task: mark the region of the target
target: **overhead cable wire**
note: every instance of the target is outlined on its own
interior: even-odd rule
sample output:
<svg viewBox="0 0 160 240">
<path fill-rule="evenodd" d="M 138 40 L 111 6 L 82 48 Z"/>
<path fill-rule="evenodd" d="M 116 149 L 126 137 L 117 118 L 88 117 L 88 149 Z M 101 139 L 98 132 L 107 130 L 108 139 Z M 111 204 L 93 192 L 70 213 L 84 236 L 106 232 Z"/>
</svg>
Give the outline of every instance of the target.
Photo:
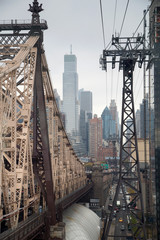
<svg viewBox="0 0 160 240">
<path fill-rule="evenodd" d="M 103 14 L 102 5 L 102 1 L 100 0 L 100 8 L 101 16 L 102 30 L 103 37 L 104 47 L 104 49 L 106 45 L 105 42 L 105 36 L 104 27 Z"/>
<path fill-rule="evenodd" d="M 118 97 L 117 99 L 118 93 L 118 89 L 119 77 L 119 70 L 118 73 L 117 78 L 116 91 L 116 103 L 117 101 Z"/>
<path fill-rule="evenodd" d="M 126 6 L 124 15 L 120 30 L 119 36 L 120 38 L 120 34 L 121 35 L 125 20 L 127 11 L 128 10 L 129 0 L 128 0 Z M 119 70 L 118 73 L 117 80 L 116 93 L 116 102 L 117 100 L 118 93 L 118 89 L 119 75 Z M 116 4 L 115 8 L 117 8 L 117 2 L 116 0 Z"/>
<path fill-rule="evenodd" d="M 114 35 L 115 27 L 116 20 L 117 6 L 117 0 L 115 0 L 115 4 L 114 17 L 113 28 L 112 35 Z M 119 72 L 118 70 L 118 75 L 116 83 L 116 93 L 115 100 L 117 103 L 117 98 L 118 84 L 119 76 Z"/>
<path fill-rule="evenodd" d="M 112 44 L 112 40 L 110 40 L 110 41 L 105 49 L 109 50 L 111 48 Z"/>
<path fill-rule="evenodd" d="M 144 20 L 151 7 L 155 0 L 152 0 L 152 3 L 151 4 L 146 11 L 143 17 L 138 26 L 133 34 L 133 38 L 134 37 L 139 28 Z"/>
<path fill-rule="evenodd" d="M 115 28 L 116 17 L 117 5 L 117 0 L 116 0 L 115 4 L 114 17 L 113 25 L 113 29 L 112 33 L 114 34 Z"/>
<path fill-rule="evenodd" d="M 102 5 L 102 1 L 100 0 L 100 10 L 101 16 L 102 30 L 103 37 L 104 49 L 106 45 L 105 38 L 104 24 L 103 17 L 103 12 Z M 107 100 L 107 71 L 106 74 L 106 106 L 108 101 Z M 110 44 L 109 42 L 108 47 Z"/>
<path fill-rule="evenodd" d="M 108 90 L 108 83 L 107 78 L 108 78 L 107 74 L 107 70 L 105 75 L 106 85 L 106 107 L 108 104 L 108 98 L 107 94 Z"/>
<path fill-rule="evenodd" d="M 133 78 L 136 78 L 134 82 L 134 92 L 136 93 L 138 85 L 138 82 L 141 82 L 137 80 L 139 80 L 140 76 L 140 72 L 141 70 L 142 69 L 138 68 L 138 72 L 136 77 Z"/>
<path fill-rule="evenodd" d="M 143 78 L 140 83 L 140 84 L 137 94 L 135 98 L 135 103 L 137 103 L 139 94 L 140 92 L 141 87 L 142 89 Z"/>
<path fill-rule="evenodd" d="M 101 16 L 102 30 L 103 37 L 104 49 L 106 45 L 105 39 L 105 35 L 104 26 L 103 16 L 102 1 L 100 0 L 100 8 Z M 107 71 L 106 74 L 106 106 L 108 101 L 107 100 Z M 111 42 L 107 45 L 108 48 Z"/>
<path fill-rule="evenodd" d="M 127 3 L 124 15 L 121 27 L 120 31 L 119 36 L 120 37 L 123 27 L 126 15 L 129 3 L 129 0 L 127 2 Z"/>
<path fill-rule="evenodd" d="M 117 6 L 117 0 L 115 0 L 115 4 L 114 15 L 113 26 L 112 35 L 114 35 L 115 27 L 116 18 Z M 112 101 L 112 97 L 113 83 L 113 70 L 112 68 L 111 79 L 111 99 Z"/>
<path fill-rule="evenodd" d="M 113 87 L 113 70 L 112 68 L 111 75 L 111 99 L 112 101 L 112 97 Z"/>
</svg>

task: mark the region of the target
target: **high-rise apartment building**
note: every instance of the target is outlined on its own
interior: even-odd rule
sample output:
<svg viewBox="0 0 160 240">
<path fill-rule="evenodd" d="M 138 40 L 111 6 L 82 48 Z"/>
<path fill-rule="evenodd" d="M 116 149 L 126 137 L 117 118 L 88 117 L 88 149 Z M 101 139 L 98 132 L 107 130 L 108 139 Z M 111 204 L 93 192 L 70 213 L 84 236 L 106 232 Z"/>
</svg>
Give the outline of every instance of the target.
<svg viewBox="0 0 160 240">
<path fill-rule="evenodd" d="M 92 92 L 88 91 L 81 91 L 80 96 L 80 109 L 86 111 L 88 113 L 92 113 Z"/>
<path fill-rule="evenodd" d="M 116 103 L 114 99 L 112 99 L 110 105 L 109 109 L 112 116 L 112 118 L 115 122 L 116 126 L 116 135 L 119 136 L 119 120 L 117 108 Z"/>
<path fill-rule="evenodd" d="M 142 100 L 142 104 L 140 104 L 140 138 L 149 137 L 149 111 L 148 98 Z M 144 121 L 146 121 L 146 123 L 144 126 Z M 144 109 L 145 106 L 145 111 Z"/>
<path fill-rule="evenodd" d="M 101 118 L 97 118 L 97 114 L 96 116 L 95 114 L 93 119 L 90 119 L 89 124 L 89 155 L 95 160 L 97 160 L 98 152 L 98 147 L 102 145 L 102 120 Z"/>
<path fill-rule="evenodd" d="M 78 83 L 77 64 L 77 59 L 75 55 L 71 53 L 69 54 L 64 55 L 64 64 L 63 83 L 63 112 L 65 113 L 66 125 L 66 131 L 71 135 L 77 135 L 79 131 L 79 120 L 80 108 L 78 100 Z"/>
<path fill-rule="evenodd" d="M 92 92 L 88 91 L 84 91 L 84 89 L 80 89 L 79 92 L 78 96 L 79 94 L 80 110 L 80 134 L 82 138 L 82 140 L 86 148 L 86 150 L 87 154 L 89 150 L 88 143 L 89 142 L 88 135 L 89 137 L 88 130 L 89 132 L 88 124 L 90 119 L 92 119 Z"/>
<path fill-rule="evenodd" d="M 154 162 L 154 164 L 150 167 L 154 166 L 152 172 L 152 176 L 155 176 L 155 183 L 156 189 L 155 187 L 156 197 L 152 200 L 156 199 L 156 211 L 154 210 L 153 205 L 152 203 L 150 212 L 155 212 L 156 214 L 157 222 L 156 220 L 157 230 L 157 236 L 155 236 L 151 239 L 155 239 L 160 240 L 160 173 L 160 119 L 160 53 L 160 0 L 155 1 L 157 0 L 151 2 L 150 12 L 149 16 L 150 24 L 150 45 L 152 49 L 153 53 L 153 59 L 156 58 L 153 62 L 152 68 L 150 70 L 150 94 L 149 98 L 150 102 L 149 107 L 150 110 L 154 116 L 153 121 L 150 117 L 150 121 L 153 126 L 154 123 L 154 134 L 153 132 L 150 128 L 150 132 L 151 134 L 150 139 L 152 139 L 152 141 L 150 141 L 151 156 L 150 162 Z M 154 181 L 152 181 L 152 189 L 154 189 Z M 152 196 L 154 196 L 154 191 L 152 191 Z"/>
<path fill-rule="evenodd" d="M 103 139 L 108 140 L 111 138 L 111 137 L 116 136 L 116 122 L 117 121 L 113 120 L 112 115 L 110 111 L 107 106 L 106 107 L 103 112 L 101 116 L 103 124 Z"/>
</svg>

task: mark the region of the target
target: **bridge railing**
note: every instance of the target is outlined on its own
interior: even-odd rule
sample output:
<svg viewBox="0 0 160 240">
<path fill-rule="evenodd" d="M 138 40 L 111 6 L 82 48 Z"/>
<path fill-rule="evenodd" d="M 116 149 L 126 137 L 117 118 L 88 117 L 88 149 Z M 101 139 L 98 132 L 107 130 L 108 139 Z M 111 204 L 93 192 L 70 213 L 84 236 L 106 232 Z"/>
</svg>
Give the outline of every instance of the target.
<svg viewBox="0 0 160 240">
<path fill-rule="evenodd" d="M 31 237 L 35 237 L 39 234 L 41 229 L 44 227 L 45 227 L 45 221 L 46 211 L 41 212 L 43 213 L 36 213 L 32 215 L 26 220 L 18 224 L 17 228 L 13 229 L 10 229 L 0 234 L 0 240 L 14 240 L 21 239 L 25 240 L 26 239 L 30 239 Z M 90 183 L 86 185 L 86 186 L 79 189 L 70 194 L 66 197 L 63 198 L 56 202 L 56 206 L 57 212 L 60 207 L 62 211 L 68 207 L 75 202 L 76 202 L 86 194 L 90 191 L 93 186 L 93 183 Z"/>
<path fill-rule="evenodd" d="M 10 20 L 0 20 L 0 25 L 13 25 L 11 24 L 15 25 L 19 24 L 17 25 L 22 24 L 31 24 L 32 22 L 32 20 L 30 19 L 23 20 L 17 19 L 12 20 L 14 19 Z M 45 24 L 43 23 L 47 24 L 47 21 L 43 19 L 42 20 L 41 18 L 40 23 Z"/>
<path fill-rule="evenodd" d="M 10 229 L 7 231 L 1 234 L 0 235 L 0 240 L 10 240 L 21 239 L 25 240 L 26 239 L 30 236 L 32 235 L 34 236 L 39 233 L 39 229 L 44 226 L 45 226 L 45 212 L 44 212 L 40 214 L 34 214 L 27 219 L 27 220 L 22 222 L 18 224 L 17 228 L 12 230 Z"/>
<path fill-rule="evenodd" d="M 68 207 L 75 202 L 76 202 L 89 192 L 93 186 L 93 183 L 91 183 L 87 184 L 85 187 L 81 187 L 81 188 L 76 190 L 70 194 L 63 198 L 58 200 L 57 202 L 56 200 L 56 208 L 59 208 L 61 205 L 62 210 L 66 209 Z"/>
</svg>

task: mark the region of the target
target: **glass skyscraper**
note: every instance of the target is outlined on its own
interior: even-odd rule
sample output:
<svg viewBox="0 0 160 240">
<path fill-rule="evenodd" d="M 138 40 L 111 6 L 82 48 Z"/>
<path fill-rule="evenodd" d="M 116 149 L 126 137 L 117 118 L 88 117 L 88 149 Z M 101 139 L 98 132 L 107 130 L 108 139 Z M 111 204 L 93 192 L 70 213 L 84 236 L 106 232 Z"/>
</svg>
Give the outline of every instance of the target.
<svg viewBox="0 0 160 240">
<path fill-rule="evenodd" d="M 81 91 L 80 96 L 80 109 L 86 111 L 88 113 L 92 113 L 92 92 L 88 91 Z"/>
<path fill-rule="evenodd" d="M 116 126 L 116 136 L 119 136 L 120 129 L 119 120 L 117 108 L 116 103 L 114 99 L 112 99 L 110 105 L 109 109 L 112 116 L 112 118 L 115 122 Z"/>
<path fill-rule="evenodd" d="M 103 112 L 101 116 L 103 125 L 103 139 L 108 140 L 110 139 L 110 137 L 116 136 L 116 122 L 117 121 L 113 120 L 112 115 L 109 109 L 107 108 L 109 107 L 106 107 Z"/>
<path fill-rule="evenodd" d="M 80 109 L 78 99 L 78 83 L 77 64 L 77 60 L 76 56 L 71 53 L 69 54 L 64 55 L 64 64 L 63 83 L 63 112 L 65 113 L 66 125 L 66 132 L 72 135 L 77 135 L 79 131 L 79 115 Z"/>
<path fill-rule="evenodd" d="M 84 91 L 84 89 L 81 89 L 80 88 L 78 96 L 79 94 L 80 110 L 80 133 L 83 142 L 86 147 L 86 152 L 89 152 L 89 120 L 92 119 L 92 92 L 88 91 Z"/>
<path fill-rule="evenodd" d="M 152 136 L 150 138 L 151 154 L 151 164 L 155 159 L 155 168 L 152 172 L 153 177 L 154 176 L 154 172 L 155 170 L 155 175 L 156 197 L 156 209 L 157 237 L 156 239 L 160 240 L 160 54 L 159 56 L 160 50 L 160 1 L 153 1 L 151 5 L 150 12 L 150 43 L 153 50 L 154 59 L 153 63 L 154 63 L 150 71 L 150 104 L 150 110 L 154 111 L 154 134 L 153 134 L 150 128 L 150 134 L 154 136 L 154 140 L 153 142 Z M 154 195 L 154 192 L 151 194 Z M 154 110 L 152 109 L 154 106 Z M 154 186 L 153 184 L 153 188 L 154 190 Z M 151 122 L 151 117 L 150 120 Z"/>
</svg>

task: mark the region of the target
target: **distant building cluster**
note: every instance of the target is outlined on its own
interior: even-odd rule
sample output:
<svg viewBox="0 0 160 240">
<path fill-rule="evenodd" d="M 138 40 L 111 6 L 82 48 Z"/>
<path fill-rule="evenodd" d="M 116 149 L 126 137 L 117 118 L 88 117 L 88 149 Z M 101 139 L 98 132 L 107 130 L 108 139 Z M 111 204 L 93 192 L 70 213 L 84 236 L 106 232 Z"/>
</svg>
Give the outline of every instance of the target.
<svg viewBox="0 0 160 240">
<path fill-rule="evenodd" d="M 119 118 L 116 103 L 114 99 L 111 100 L 110 105 L 105 107 L 100 118 L 95 113 L 93 117 L 92 100 L 93 96 L 91 91 L 86 91 L 82 88 L 83 89 L 78 89 L 77 59 L 71 50 L 70 54 L 64 55 L 64 62 L 63 85 L 63 100 L 62 102 L 55 88 L 54 92 L 55 98 L 59 109 L 61 113 L 61 118 L 71 143 L 77 156 L 88 161 L 97 162 L 105 162 L 111 166 L 115 166 L 118 161 L 120 130 Z M 154 138 L 154 131 L 153 120 L 154 118 L 153 111 L 149 111 L 149 104 L 148 95 L 146 95 L 145 99 L 143 99 L 139 109 L 136 112 L 136 126 L 137 136 L 139 141 L 143 142 L 143 139 L 149 137 L 149 128 Z M 133 131 L 129 123 L 133 121 L 128 120 L 126 128 L 126 131 Z M 144 119 L 146 123 L 144 127 Z"/>
<path fill-rule="evenodd" d="M 74 55 L 71 50 L 70 54 L 64 55 L 64 61 L 63 84 L 63 100 L 62 102 L 55 88 L 54 92 L 55 98 L 59 109 L 61 113 L 61 117 L 62 121 L 75 152 L 79 157 L 84 158 L 90 159 L 93 161 L 108 161 L 109 158 L 112 162 L 115 157 L 116 159 L 118 150 L 117 143 L 119 139 L 120 129 L 118 114 L 117 108 L 115 100 L 112 99 L 109 108 L 106 106 L 102 113 L 101 117 L 97 118 L 99 117 L 95 114 L 93 117 L 92 102 L 92 91 L 86 91 L 83 89 L 78 89 L 77 57 Z"/>
</svg>

